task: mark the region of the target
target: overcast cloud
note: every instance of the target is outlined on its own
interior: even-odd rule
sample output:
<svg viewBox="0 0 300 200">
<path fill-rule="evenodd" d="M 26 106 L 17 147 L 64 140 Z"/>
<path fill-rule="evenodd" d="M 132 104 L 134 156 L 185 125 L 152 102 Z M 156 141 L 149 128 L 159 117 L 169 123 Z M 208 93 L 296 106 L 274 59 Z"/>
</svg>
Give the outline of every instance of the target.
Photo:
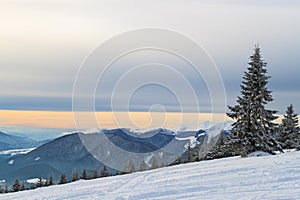
<svg viewBox="0 0 300 200">
<path fill-rule="evenodd" d="M 259 43 L 262 49 L 263 56 L 269 67 L 268 72 L 272 77 L 269 87 L 273 92 L 275 100 L 271 107 L 278 109 L 282 114 L 288 104 L 294 104 L 296 111 L 300 113 L 300 85 L 298 81 L 300 62 L 300 1 L 246 1 L 242 0 L 220 1 L 201 1 L 197 0 L 185 1 L 173 0 L 161 1 L 157 0 L 151 1 L 128 0 L 122 1 L 65 1 L 5 0 L 0 2 L 0 65 L 1 69 L 0 78 L 0 109 L 41 110 L 71 110 L 73 85 L 77 71 L 88 54 L 100 44 L 115 35 L 138 28 L 153 27 L 174 30 L 192 38 L 205 48 L 220 70 L 225 85 L 228 104 L 233 104 L 240 90 L 239 85 L 249 57 L 255 44 Z M 178 100 L 168 92 L 161 94 L 164 88 L 154 87 L 148 87 L 145 91 L 139 90 L 131 101 L 130 109 L 138 111 L 148 110 L 150 105 L 157 103 L 165 105 L 167 111 L 178 111 Z M 210 96 L 202 79 L 196 80 L 190 71 L 186 70 L 184 76 L 189 79 L 193 88 L 198 88 L 197 97 L 202 111 L 210 111 Z M 110 110 L 110 96 L 109 90 L 107 94 L 97 93 L 96 106 L 97 110 L 104 111 Z M 169 60 L 173 67 L 183 67 L 184 63 L 176 62 Z M 120 94 L 120 110 L 124 110 L 127 100 L 123 102 Z M 123 67 L 131 63 L 126 61 Z M 186 95 L 187 101 L 192 96 Z M 175 77 L 165 76 L 171 80 Z M 194 111 L 191 106 L 188 111 Z M 115 83 L 111 80 L 110 86 Z"/>
</svg>

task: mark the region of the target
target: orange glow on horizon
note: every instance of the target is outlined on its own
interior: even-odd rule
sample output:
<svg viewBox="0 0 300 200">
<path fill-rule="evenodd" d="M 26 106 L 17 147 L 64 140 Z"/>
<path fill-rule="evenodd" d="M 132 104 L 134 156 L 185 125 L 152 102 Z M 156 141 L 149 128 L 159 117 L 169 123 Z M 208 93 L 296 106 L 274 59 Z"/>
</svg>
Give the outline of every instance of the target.
<svg viewBox="0 0 300 200">
<path fill-rule="evenodd" d="M 79 129 L 100 128 L 98 129 L 105 128 L 109 129 L 116 128 L 126 128 L 139 129 L 156 128 L 160 127 L 165 128 L 177 128 L 181 126 L 188 127 L 196 127 L 201 123 L 207 121 L 220 122 L 232 120 L 224 114 L 198 113 L 159 113 L 151 112 L 153 113 L 145 112 L 97 112 L 92 114 L 96 116 L 98 123 L 97 127 L 92 127 L 87 124 L 86 126 L 78 127 Z M 0 110 L 0 125 L 19 126 L 17 125 L 41 128 L 49 128 L 76 129 L 73 112 L 47 111 L 30 111 L 8 110 Z M 279 114 L 279 118 L 274 122 L 280 123 L 283 116 Z"/>
<path fill-rule="evenodd" d="M 175 128 L 181 125 L 192 126 L 205 121 L 210 121 L 221 122 L 225 119 L 226 120 L 230 120 L 225 114 L 195 113 L 166 113 L 132 112 L 129 113 L 125 112 L 96 112 L 96 116 L 99 123 L 99 127 L 79 127 L 82 128 L 115 128 L 119 127 L 136 128 L 149 128 L 158 127 Z M 0 125 L 18 125 L 34 127 L 45 128 L 57 128 L 76 129 L 74 119 L 73 112 L 47 111 L 30 111 L 8 110 L 0 110 Z"/>
</svg>

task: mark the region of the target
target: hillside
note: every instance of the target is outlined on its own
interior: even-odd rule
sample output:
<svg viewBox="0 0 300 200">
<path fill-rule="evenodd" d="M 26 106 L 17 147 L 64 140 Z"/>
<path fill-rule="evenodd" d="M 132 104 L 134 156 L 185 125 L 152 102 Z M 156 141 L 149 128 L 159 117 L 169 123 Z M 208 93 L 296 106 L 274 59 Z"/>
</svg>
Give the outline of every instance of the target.
<svg viewBox="0 0 300 200">
<path fill-rule="evenodd" d="M 114 145 L 115 145 L 127 151 L 138 153 L 147 153 L 148 157 L 155 154 L 153 152 L 169 143 L 175 136 L 170 134 L 165 130 L 159 129 L 154 136 L 146 138 L 133 137 L 120 129 L 113 130 L 107 130 L 102 134 L 95 133 L 89 134 L 75 133 L 63 136 L 47 143 L 25 154 L 15 156 L 5 159 L 0 160 L 0 180 L 4 180 L 7 184 L 11 185 L 17 176 L 21 181 L 26 183 L 26 180 L 39 177 L 48 178 L 52 173 L 57 181 L 62 171 L 70 178 L 75 168 L 80 172 L 85 169 L 90 173 L 92 173 L 94 169 L 99 171 L 103 168 L 103 164 L 96 157 L 104 156 L 108 160 L 113 152 Z M 116 152 L 113 157 L 118 168 L 115 169 L 122 169 L 127 158 Z M 185 149 L 184 146 L 187 142 L 183 140 L 184 141 L 176 141 L 176 148 L 181 149 L 180 153 L 173 155 L 178 158 Z M 116 170 L 110 169 L 111 173 L 115 174 Z M 89 148 L 89 151 L 84 144 L 85 142 Z M 106 150 L 111 152 L 111 154 L 107 154 Z M 165 156 L 169 156 L 166 151 Z M 140 161 L 136 164 L 137 166 L 141 162 Z M 196 131 L 191 134 L 195 135 Z"/>
<path fill-rule="evenodd" d="M 202 148 L 206 148 L 205 143 L 207 144 L 212 137 L 217 137 L 223 127 L 227 128 L 233 123 L 229 121 L 224 123 L 214 124 L 210 127 L 204 124 L 204 129 L 197 131 L 175 131 L 164 129 L 159 129 L 149 130 L 145 132 L 138 132 L 127 129 L 122 129 L 102 130 L 98 132 L 86 134 L 80 133 L 74 133 L 62 136 L 36 148 L 14 150 L 22 153 L 14 155 L 14 153 L 6 154 L 14 151 L 8 150 L 0 152 L 0 180 L 5 180 L 6 184 L 11 185 L 17 177 L 26 184 L 26 180 L 39 177 L 48 178 L 52 173 L 57 181 L 63 171 L 70 178 L 74 170 L 81 172 L 84 168 L 91 174 L 95 169 L 100 171 L 103 167 L 101 160 L 96 158 L 101 158 L 106 161 L 111 160 L 111 162 L 105 164 L 113 166 L 113 169 L 109 169 L 112 174 L 123 170 L 125 165 L 128 161 L 127 152 L 132 152 L 135 161 L 134 165 L 139 166 L 142 160 L 146 161 L 147 166 L 150 167 L 154 157 L 158 158 L 165 163 L 170 163 L 179 158 L 186 150 L 188 141 L 190 141 L 192 148 L 197 144 L 201 144 Z M 122 151 L 117 150 L 122 148 Z M 123 154 L 125 149 L 125 155 Z"/>
<path fill-rule="evenodd" d="M 20 192 L 0 195 L 1 199 L 68 199 L 154 199 L 255 199 L 300 199 L 300 152 L 289 152 L 287 153 L 273 156 L 242 158 L 236 157 L 185 164 L 149 171 L 86 181 L 81 180 L 76 182 L 64 185 L 59 185 Z"/>
<path fill-rule="evenodd" d="M 50 140 L 41 141 L 37 141 L 31 138 L 27 137 L 25 137 L 17 136 L 0 132 L 0 151 L 7 150 L 15 149 L 30 148 L 37 147 L 42 145 L 50 141 Z"/>
<path fill-rule="evenodd" d="M 26 180 L 31 178 L 42 177 L 47 178 L 52 174 L 58 178 L 62 172 L 62 170 L 66 172 L 69 177 L 73 170 L 73 169 L 77 169 L 80 171 L 88 166 L 87 170 L 91 169 L 92 170 L 97 168 L 101 169 L 102 165 L 88 152 L 82 143 L 77 133 L 58 138 L 43 145 L 26 154 L 16 156 L 0 162 L 0 166 L 3 170 L 0 171 L 0 180 L 6 180 L 7 183 L 12 184 L 17 176 L 20 180 Z"/>
</svg>

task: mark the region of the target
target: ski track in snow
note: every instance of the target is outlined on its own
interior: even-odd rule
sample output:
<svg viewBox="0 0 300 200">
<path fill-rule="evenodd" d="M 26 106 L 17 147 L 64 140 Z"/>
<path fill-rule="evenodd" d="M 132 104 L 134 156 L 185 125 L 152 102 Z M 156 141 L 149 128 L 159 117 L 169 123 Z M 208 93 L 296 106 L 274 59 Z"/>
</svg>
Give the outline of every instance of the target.
<svg viewBox="0 0 300 200">
<path fill-rule="evenodd" d="M 58 185 L 20 192 L 0 195 L 0 199 L 58 199 L 114 199 L 121 200 L 128 199 L 132 200 L 147 199 L 163 200 L 164 199 L 251 199 L 300 199 L 300 152 L 289 152 L 287 153 L 273 156 L 242 158 L 236 157 L 185 164 L 143 172 L 91 180 L 88 181 L 82 180 L 64 185 Z"/>
</svg>

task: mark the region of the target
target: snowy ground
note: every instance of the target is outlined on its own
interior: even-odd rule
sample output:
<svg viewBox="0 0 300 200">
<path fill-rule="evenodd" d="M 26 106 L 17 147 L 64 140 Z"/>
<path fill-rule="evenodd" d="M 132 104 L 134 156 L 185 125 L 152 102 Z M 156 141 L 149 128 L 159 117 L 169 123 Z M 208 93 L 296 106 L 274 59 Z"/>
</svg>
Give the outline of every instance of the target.
<svg viewBox="0 0 300 200">
<path fill-rule="evenodd" d="M 236 157 L 181 165 L 144 172 L 140 172 L 126 175 L 97 179 L 86 181 L 82 180 L 72 183 L 64 185 L 59 185 L 15 193 L 0 195 L 0 199 L 102 199 L 161 199 L 246 199 L 300 199 L 300 152 L 291 152 L 274 156 L 242 158 Z"/>
<path fill-rule="evenodd" d="M 20 154 L 26 154 L 35 149 L 36 148 L 26 148 L 24 149 L 16 149 L 10 150 L 0 151 L 0 155 L 10 155 L 12 156 Z"/>
</svg>

